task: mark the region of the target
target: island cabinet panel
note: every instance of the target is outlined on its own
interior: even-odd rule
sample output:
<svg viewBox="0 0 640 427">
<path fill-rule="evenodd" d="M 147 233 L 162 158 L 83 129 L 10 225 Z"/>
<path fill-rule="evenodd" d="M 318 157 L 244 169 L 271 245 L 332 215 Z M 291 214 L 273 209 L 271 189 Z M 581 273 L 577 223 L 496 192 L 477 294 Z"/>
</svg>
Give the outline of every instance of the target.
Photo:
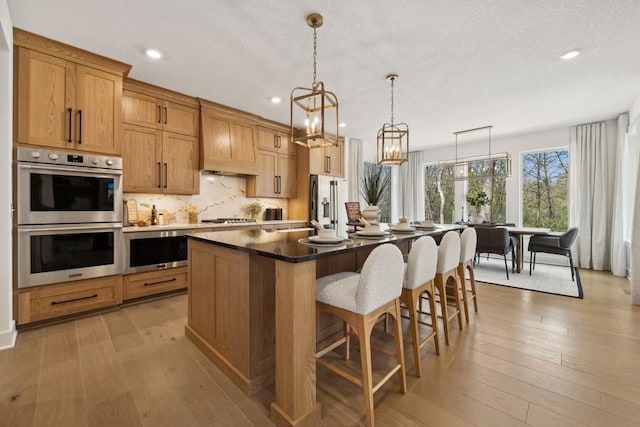
<svg viewBox="0 0 640 427">
<path fill-rule="evenodd" d="M 251 115 L 206 101 L 201 100 L 201 154 L 200 158 L 201 168 L 207 170 L 250 175 L 256 175 L 258 171 L 257 144 L 257 134 L 255 120 Z"/>
<path fill-rule="evenodd" d="M 248 395 L 254 394 L 266 384 L 273 381 L 275 373 L 275 262 L 270 259 L 196 241 L 189 240 L 189 309 L 186 333 L 204 353 Z"/>
</svg>

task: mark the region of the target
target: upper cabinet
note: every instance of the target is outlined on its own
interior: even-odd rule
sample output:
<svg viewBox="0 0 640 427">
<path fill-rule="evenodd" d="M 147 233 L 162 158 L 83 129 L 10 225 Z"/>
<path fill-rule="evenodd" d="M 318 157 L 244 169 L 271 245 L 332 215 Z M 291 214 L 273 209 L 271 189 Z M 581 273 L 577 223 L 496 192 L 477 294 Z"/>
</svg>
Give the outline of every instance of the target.
<svg viewBox="0 0 640 427">
<path fill-rule="evenodd" d="M 249 114 L 200 99 L 201 105 L 201 168 L 206 170 L 251 175 L 256 175 L 258 171 L 256 117 Z"/>
<path fill-rule="evenodd" d="M 247 177 L 247 196 L 253 197 L 291 198 L 296 196 L 297 185 L 296 176 L 296 145 L 290 141 L 289 129 L 284 127 L 270 127 L 258 126 L 258 160 L 259 168 L 257 176 Z"/>
<path fill-rule="evenodd" d="M 339 138 L 337 146 L 309 149 L 309 166 L 310 174 L 325 175 L 339 177 L 344 177 L 344 138 Z"/>
<path fill-rule="evenodd" d="M 136 192 L 170 194 L 197 194 L 199 190 L 199 142 L 198 138 L 199 106 L 197 99 L 133 80 L 126 80 L 122 106 L 124 126 L 123 165 L 123 186 L 125 192 Z"/>
<path fill-rule="evenodd" d="M 122 125 L 122 81 L 130 66 L 20 30 L 14 29 L 15 55 L 14 85 L 15 89 L 15 109 L 14 122 L 16 143 L 117 155 L 121 154 Z"/>
</svg>

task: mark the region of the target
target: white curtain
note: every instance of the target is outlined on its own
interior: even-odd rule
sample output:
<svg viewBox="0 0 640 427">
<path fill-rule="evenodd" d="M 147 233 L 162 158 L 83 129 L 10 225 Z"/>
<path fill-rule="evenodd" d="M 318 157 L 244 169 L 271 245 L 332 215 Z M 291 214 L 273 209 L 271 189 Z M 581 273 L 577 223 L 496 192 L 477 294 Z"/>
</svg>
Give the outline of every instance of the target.
<svg viewBox="0 0 640 427">
<path fill-rule="evenodd" d="M 399 177 L 400 175 L 400 185 L 398 186 L 400 202 L 402 207 L 399 214 L 407 217 L 411 221 L 421 221 L 425 219 L 425 199 L 424 176 L 424 152 L 420 151 L 418 152 L 410 152 L 408 158 L 408 162 L 400 166 Z"/>
<path fill-rule="evenodd" d="M 348 187 L 348 201 L 358 201 L 363 202 L 360 198 L 360 189 L 363 164 L 363 141 L 355 138 L 349 138 L 346 140 L 347 156 L 347 161 L 346 176 Z"/>
<path fill-rule="evenodd" d="M 630 276 L 631 300 L 632 304 L 640 305 L 640 185 L 638 181 L 640 177 L 640 138 L 639 133 L 640 119 L 633 124 L 633 132 L 629 132 L 627 136 L 627 150 L 629 165 L 628 183 L 630 181 L 630 192 L 636 196 L 634 201 L 628 200 L 632 206 L 629 224 L 631 228 L 631 235 Z"/>
<path fill-rule="evenodd" d="M 624 201 L 625 193 L 628 191 L 626 179 L 625 156 L 625 147 L 626 133 L 629 122 L 629 118 L 628 114 L 623 114 L 618 117 L 617 130 L 617 151 L 615 173 L 616 173 L 615 180 L 614 200 L 612 208 L 611 249 L 610 259 L 611 271 L 614 275 L 621 276 L 626 276 L 627 259 L 626 255 L 625 238 L 625 216 Z"/>
<path fill-rule="evenodd" d="M 610 270 L 610 255 L 612 212 L 616 147 L 615 138 L 609 141 L 606 122 L 578 126 L 572 129 L 571 140 L 570 165 L 570 225 L 579 227 L 579 237 L 573 251 L 579 267 L 597 270 Z"/>
</svg>

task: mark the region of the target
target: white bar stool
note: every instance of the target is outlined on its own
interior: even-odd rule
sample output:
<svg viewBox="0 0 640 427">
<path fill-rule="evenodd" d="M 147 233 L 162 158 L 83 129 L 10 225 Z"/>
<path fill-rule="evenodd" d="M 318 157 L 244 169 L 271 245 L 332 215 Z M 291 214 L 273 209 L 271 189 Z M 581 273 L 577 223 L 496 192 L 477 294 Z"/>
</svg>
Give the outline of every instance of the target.
<svg viewBox="0 0 640 427">
<path fill-rule="evenodd" d="M 435 285 L 439 294 L 446 344 L 449 345 L 449 321 L 457 316 L 458 320 L 459 329 L 463 330 L 463 325 L 461 311 L 457 268 L 459 263 L 460 251 L 460 237 L 456 231 L 449 231 L 442 238 L 438 251 L 438 258 L 435 281 Z M 452 302 L 455 309 L 450 313 L 448 313 L 448 302 Z"/>
<path fill-rule="evenodd" d="M 477 240 L 477 234 L 475 228 L 469 227 L 464 230 L 460 237 L 460 259 L 458 267 L 458 274 L 461 286 L 461 290 L 466 322 L 469 322 L 469 300 L 473 300 L 474 307 L 474 311 L 478 312 L 476 289 L 474 264 L 474 260 L 476 252 Z M 465 269 L 469 271 L 471 289 L 468 291 L 465 276 Z"/>
</svg>

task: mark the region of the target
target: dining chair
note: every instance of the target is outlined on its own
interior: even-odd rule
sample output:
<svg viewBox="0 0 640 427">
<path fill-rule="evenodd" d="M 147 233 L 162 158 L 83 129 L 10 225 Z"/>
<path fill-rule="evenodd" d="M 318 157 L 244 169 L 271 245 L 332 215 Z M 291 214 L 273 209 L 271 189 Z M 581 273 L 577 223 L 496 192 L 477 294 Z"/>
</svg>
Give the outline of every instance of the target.
<svg viewBox="0 0 640 427">
<path fill-rule="evenodd" d="M 404 273 L 404 263 L 402 254 L 399 248 L 392 244 L 383 244 L 372 251 L 364 262 L 361 273 L 343 272 L 319 278 L 316 283 L 316 306 L 318 314 L 324 312 L 338 316 L 346 323 L 344 336 L 316 353 L 316 361 L 344 378 L 362 387 L 364 391 L 367 426 L 374 426 L 374 406 L 373 393 L 378 389 L 397 372 L 402 393 L 406 393 L 406 379 L 399 298 L 402 292 Z M 371 332 L 380 317 L 388 314 L 394 318 L 394 333 L 396 365 L 374 386 L 372 374 Z M 351 329 L 359 339 L 362 375 L 361 379 L 321 358 L 334 349 L 345 343 L 345 359 L 349 360 L 349 336 Z"/>
<path fill-rule="evenodd" d="M 475 260 L 477 241 L 477 231 L 473 228 L 467 228 L 461 233 L 460 240 L 460 255 L 458 267 L 458 275 L 460 282 L 460 286 L 466 321 L 469 322 L 469 300 L 473 300 L 474 307 L 474 311 L 478 312 L 475 278 L 474 260 Z M 467 289 L 466 270 L 469 271 L 469 279 L 470 289 Z"/>
<path fill-rule="evenodd" d="M 433 238 L 429 236 L 423 236 L 414 242 L 410 251 L 406 267 L 401 299 L 409 314 L 409 327 L 411 334 L 411 342 L 413 349 L 415 365 L 415 373 L 417 377 L 421 377 L 421 364 L 420 349 L 425 346 L 430 339 L 434 340 L 436 354 L 440 355 L 438 336 L 437 314 L 435 302 L 435 284 L 434 280 L 436 273 L 438 254 L 438 248 Z M 429 302 L 430 323 L 420 320 L 420 315 L 424 313 L 420 310 L 418 302 L 425 293 Z M 424 339 L 420 339 L 419 324 L 431 327 L 431 331 Z"/>
<path fill-rule="evenodd" d="M 504 260 L 507 279 L 509 279 L 509 274 L 506 256 L 511 251 L 512 267 L 512 272 L 515 272 L 515 249 L 507 229 L 503 227 L 476 227 L 477 239 L 476 253 L 479 255 L 484 253 L 502 255 Z M 478 261 L 480 258 L 478 255 Z"/>
<path fill-rule="evenodd" d="M 461 311 L 457 268 L 459 263 L 460 251 L 460 239 L 459 234 L 455 231 L 449 231 L 443 237 L 438 250 L 438 260 L 436 269 L 435 286 L 438 291 L 444 329 L 445 339 L 445 343 L 449 345 L 449 321 L 457 316 L 458 320 L 459 329 L 462 330 L 463 326 Z M 448 304 L 451 302 L 454 308 L 449 314 Z"/>
<path fill-rule="evenodd" d="M 572 280 L 575 281 L 575 275 L 573 261 L 571 251 L 573 245 L 578 236 L 579 231 L 578 227 L 572 227 L 563 234 L 561 235 L 535 235 L 530 238 L 528 246 L 528 249 L 530 253 L 530 275 L 535 268 L 536 256 L 537 252 L 567 256 L 569 258 Z"/>
</svg>

